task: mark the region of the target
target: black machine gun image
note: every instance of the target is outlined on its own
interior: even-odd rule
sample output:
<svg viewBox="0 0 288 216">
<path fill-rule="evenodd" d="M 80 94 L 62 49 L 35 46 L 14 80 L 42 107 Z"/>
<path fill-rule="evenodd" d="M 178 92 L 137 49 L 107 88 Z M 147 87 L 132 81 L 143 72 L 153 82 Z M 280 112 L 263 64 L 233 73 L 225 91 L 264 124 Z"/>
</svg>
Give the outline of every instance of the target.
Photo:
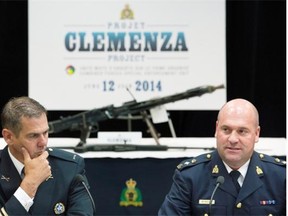
<svg viewBox="0 0 288 216">
<path fill-rule="evenodd" d="M 72 130 L 70 131 L 78 130 L 81 132 L 80 137 L 80 141 L 77 147 L 83 147 L 86 143 L 86 139 L 89 138 L 91 132 L 96 132 L 98 127 L 98 123 L 109 119 L 113 119 L 130 114 L 134 114 L 138 113 L 145 114 L 145 111 L 158 106 L 177 101 L 190 98 L 191 97 L 200 96 L 207 93 L 211 93 L 218 89 L 224 88 L 224 85 L 214 86 L 209 85 L 193 88 L 181 93 L 159 98 L 140 102 L 132 101 L 124 103 L 122 106 L 116 107 L 112 105 L 106 106 L 101 108 L 97 108 L 79 113 L 75 115 L 60 118 L 59 120 L 49 121 L 49 133 L 56 133 L 60 132 L 64 130 Z"/>
</svg>

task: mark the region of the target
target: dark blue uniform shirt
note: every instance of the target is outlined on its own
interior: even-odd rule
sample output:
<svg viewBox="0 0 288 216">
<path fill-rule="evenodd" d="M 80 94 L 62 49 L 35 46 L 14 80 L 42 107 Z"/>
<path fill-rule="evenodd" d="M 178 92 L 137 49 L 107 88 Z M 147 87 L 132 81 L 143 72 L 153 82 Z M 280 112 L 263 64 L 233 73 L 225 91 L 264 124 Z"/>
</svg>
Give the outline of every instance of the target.
<svg viewBox="0 0 288 216">
<path fill-rule="evenodd" d="M 178 165 L 173 177 L 173 184 L 160 209 L 158 215 L 251 215 L 286 215 L 286 162 L 270 156 L 254 152 L 251 158 L 247 172 L 241 189 L 239 195 L 217 151 L 216 151 L 183 161 Z M 210 199 L 213 191 L 216 185 L 217 176 L 223 176 L 225 180 L 219 187 L 215 193 L 211 207 L 209 209 Z"/>
<path fill-rule="evenodd" d="M 75 178 L 78 174 L 82 175 L 84 180 L 88 184 L 85 174 L 85 166 L 83 158 L 75 154 L 67 152 L 63 150 L 48 148 L 49 155 L 48 160 L 51 167 L 52 176 L 45 181 L 41 183 L 34 198 L 34 202 L 28 213 L 25 209 L 13 194 L 19 186 L 22 180 L 8 153 L 7 146 L 0 152 L 0 215 L 38 215 L 36 216 L 45 215 L 93 215 L 93 206 L 89 196 L 83 184 Z"/>
</svg>

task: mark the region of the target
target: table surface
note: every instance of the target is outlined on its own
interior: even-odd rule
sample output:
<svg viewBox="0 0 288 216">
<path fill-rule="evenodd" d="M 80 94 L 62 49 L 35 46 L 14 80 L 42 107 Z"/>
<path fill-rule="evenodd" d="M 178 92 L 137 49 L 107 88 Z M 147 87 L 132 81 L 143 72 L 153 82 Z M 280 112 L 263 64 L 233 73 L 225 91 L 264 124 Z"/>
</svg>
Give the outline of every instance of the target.
<svg viewBox="0 0 288 216">
<path fill-rule="evenodd" d="M 105 151 L 93 151 L 82 153 L 76 153 L 85 158 L 132 158 L 172 158 L 189 157 L 193 157 L 203 153 L 210 152 L 212 148 L 216 148 L 216 141 L 214 137 L 204 138 L 167 138 L 163 137 L 159 139 L 160 145 L 164 145 L 170 147 L 181 147 L 178 149 L 169 149 L 169 147 L 167 151 L 127 151 L 123 152 Z M 286 156 L 286 138 L 260 138 L 258 143 L 255 144 L 255 150 L 262 153 L 275 156 Z M 48 147 L 64 147 L 66 148 L 71 147 L 75 147 L 79 142 L 79 138 L 49 138 Z M 153 138 L 142 138 L 139 143 L 134 145 L 145 146 L 149 145 L 156 146 L 157 144 Z M 95 138 L 89 138 L 86 145 L 106 145 L 101 143 L 99 139 Z M 0 137 L 0 149 L 4 148 L 6 144 L 4 139 Z M 74 152 L 73 149 L 64 149 L 68 151 Z M 192 149 L 185 149 L 186 147 Z"/>
</svg>

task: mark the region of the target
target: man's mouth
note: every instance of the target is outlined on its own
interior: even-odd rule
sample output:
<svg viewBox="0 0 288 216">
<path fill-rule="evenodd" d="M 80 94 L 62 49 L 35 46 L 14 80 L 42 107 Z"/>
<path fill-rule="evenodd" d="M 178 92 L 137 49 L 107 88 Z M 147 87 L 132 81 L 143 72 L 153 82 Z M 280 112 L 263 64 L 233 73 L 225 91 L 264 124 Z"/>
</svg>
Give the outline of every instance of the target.
<svg viewBox="0 0 288 216">
<path fill-rule="evenodd" d="M 240 148 L 232 147 L 227 147 L 228 150 L 235 151 L 240 151 L 241 149 Z"/>
</svg>

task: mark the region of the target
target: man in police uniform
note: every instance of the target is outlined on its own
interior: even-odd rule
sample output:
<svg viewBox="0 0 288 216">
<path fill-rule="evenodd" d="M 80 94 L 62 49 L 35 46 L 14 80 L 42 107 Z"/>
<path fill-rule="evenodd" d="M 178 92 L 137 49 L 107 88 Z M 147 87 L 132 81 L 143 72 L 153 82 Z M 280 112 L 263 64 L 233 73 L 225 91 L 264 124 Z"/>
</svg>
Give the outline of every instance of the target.
<svg viewBox="0 0 288 216">
<path fill-rule="evenodd" d="M 278 159 L 254 151 L 254 146 L 258 141 L 260 132 L 258 112 L 254 105 L 243 99 L 234 99 L 227 103 L 220 109 L 216 123 L 215 135 L 217 144 L 217 150 L 213 152 L 206 154 L 181 162 L 175 171 L 173 178 L 173 184 L 160 209 L 157 215 L 286 215 L 286 163 Z M 238 171 L 240 176 L 237 176 L 234 185 L 232 176 L 228 174 L 232 171 Z M 212 198 L 212 194 L 216 187 L 217 189 Z M 237 189 L 240 184 L 240 189 L 238 193 Z"/>
<path fill-rule="evenodd" d="M 7 145 L 0 153 L 0 215 L 94 215 L 94 202 L 90 199 L 90 195 L 83 184 L 88 184 L 85 175 L 85 168 L 84 159 L 77 155 L 58 149 L 47 148 L 49 125 L 48 127 L 47 113 L 46 109 L 36 101 L 28 97 L 12 98 L 4 107 L 1 115 L 2 127 L 2 135 Z"/>
</svg>

